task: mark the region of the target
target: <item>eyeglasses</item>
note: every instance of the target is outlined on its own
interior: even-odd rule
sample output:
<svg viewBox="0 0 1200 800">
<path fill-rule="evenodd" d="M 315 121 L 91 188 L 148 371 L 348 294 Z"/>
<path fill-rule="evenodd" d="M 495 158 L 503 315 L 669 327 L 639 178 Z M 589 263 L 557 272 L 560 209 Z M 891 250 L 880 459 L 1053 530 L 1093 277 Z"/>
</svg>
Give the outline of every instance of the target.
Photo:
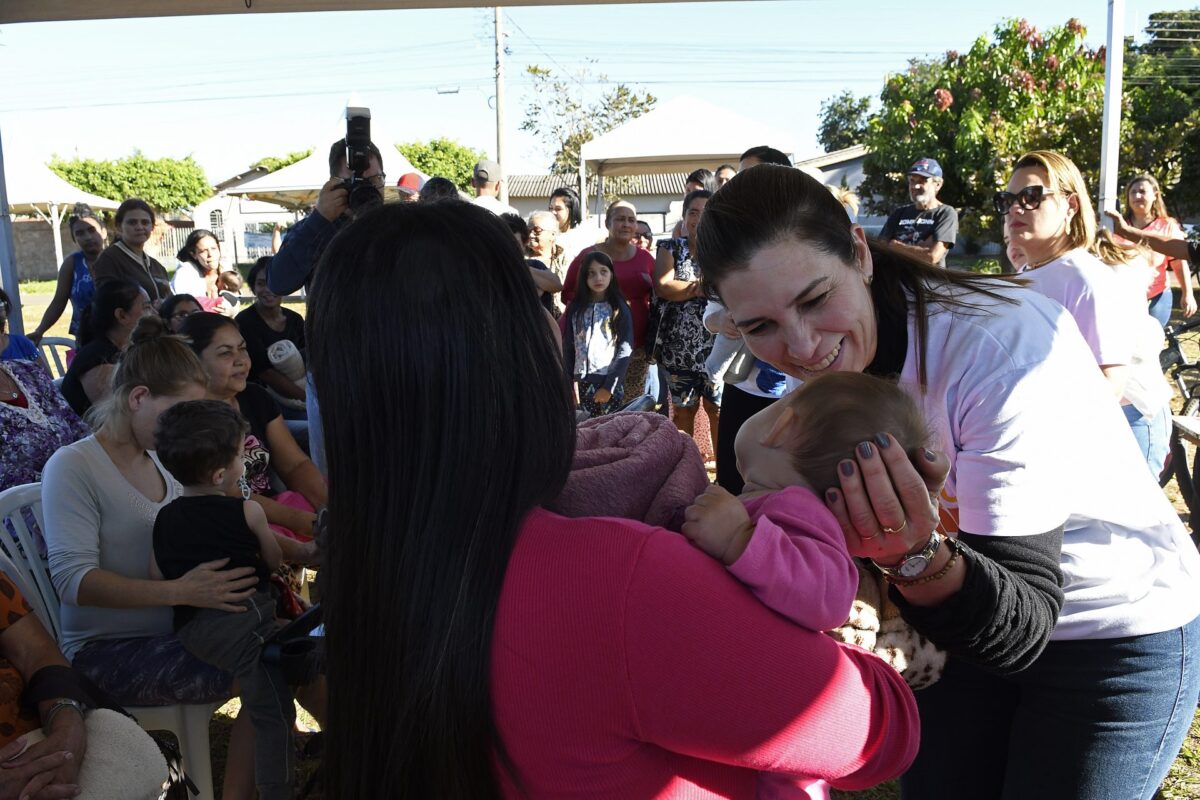
<svg viewBox="0 0 1200 800">
<path fill-rule="evenodd" d="M 1005 215 L 1010 211 L 1014 204 L 1019 204 L 1021 208 L 1027 211 L 1037 210 L 1046 196 L 1061 193 L 1056 191 L 1047 189 L 1040 185 L 1030 185 L 1016 193 L 1004 191 L 997 192 L 993 197 L 993 208 L 1001 216 Z"/>
</svg>

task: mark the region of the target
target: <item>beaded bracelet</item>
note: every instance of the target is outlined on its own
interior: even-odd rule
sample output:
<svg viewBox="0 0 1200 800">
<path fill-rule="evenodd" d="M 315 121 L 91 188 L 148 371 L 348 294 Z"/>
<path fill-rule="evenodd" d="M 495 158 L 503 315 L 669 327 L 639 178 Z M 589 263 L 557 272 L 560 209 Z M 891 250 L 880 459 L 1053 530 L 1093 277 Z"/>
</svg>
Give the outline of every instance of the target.
<svg viewBox="0 0 1200 800">
<path fill-rule="evenodd" d="M 946 536 L 946 543 L 951 552 L 951 557 L 942 568 L 933 574 L 909 580 L 896 578 L 889 575 L 884 575 L 885 580 L 890 584 L 902 588 L 916 586 L 939 580 L 947 575 L 959 557 L 960 550 L 957 540 Z"/>
</svg>

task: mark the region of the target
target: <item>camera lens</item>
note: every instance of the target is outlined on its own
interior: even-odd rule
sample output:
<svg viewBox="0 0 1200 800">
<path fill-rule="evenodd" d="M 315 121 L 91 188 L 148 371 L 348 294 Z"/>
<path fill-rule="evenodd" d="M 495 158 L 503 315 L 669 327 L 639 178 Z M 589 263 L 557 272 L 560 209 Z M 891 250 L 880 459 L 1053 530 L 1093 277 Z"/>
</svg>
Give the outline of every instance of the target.
<svg viewBox="0 0 1200 800">
<path fill-rule="evenodd" d="M 353 178 L 348 180 L 348 204 L 350 209 L 357 211 L 369 208 L 383 203 L 383 197 L 378 188 L 368 179 Z"/>
</svg>

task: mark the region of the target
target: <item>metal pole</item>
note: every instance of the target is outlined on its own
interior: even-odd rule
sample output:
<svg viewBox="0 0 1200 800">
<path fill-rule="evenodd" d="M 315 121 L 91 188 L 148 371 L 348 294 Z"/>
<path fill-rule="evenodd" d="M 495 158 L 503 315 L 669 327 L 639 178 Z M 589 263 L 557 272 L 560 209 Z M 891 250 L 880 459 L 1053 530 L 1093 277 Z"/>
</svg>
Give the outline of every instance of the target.
<svg viewBox="0 0 1200 800">
<path fill-rule="evenodd" d="M 496 6 L 494 10 L 495 30 L 495 84 L 496 138 L 496 160 L 504 170 L 505 136 L 504 55 L 504 35 L 502 25 L 502 7 Z M 508 180 L 502 180 L 499 187 L 499 198 L 502 203 L 508 204 Z"/>
<path fill-rule="evenodd" d="M 15 249 L 11 216 L 9 207 L 4 166 L 2 139 L 0 139 L 0 283 L 8 295 L 12 304 L 12 312 L 7 323 L 11 332 L 23 335 L 24 330 L 19 289 L 19 280 L 16 268 Z"/>
<path fill-rule="evenodd" d="M 1115 207 L 1119 161 L 1120 128 L 1122 103 L 1124 34 L 1123 30 L 1125 6 L 1124 0 L 1108 0 L 1108 33 L 1106 51 L 1105 95 L 1103 112 L 1102 149 L 1100 163 L 1100 192 L 1098 210 Z M 1111 230 L 1111 222 L 1101 214 L 1101 224 Z"/>
</svg>

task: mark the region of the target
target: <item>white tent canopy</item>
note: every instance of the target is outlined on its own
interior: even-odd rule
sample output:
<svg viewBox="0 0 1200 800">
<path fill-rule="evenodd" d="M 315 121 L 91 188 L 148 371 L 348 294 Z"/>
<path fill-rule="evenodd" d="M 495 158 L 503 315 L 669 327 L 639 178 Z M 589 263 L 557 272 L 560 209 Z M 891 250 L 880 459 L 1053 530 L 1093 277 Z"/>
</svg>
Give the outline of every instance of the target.
<svg viewBox="0 0 1200 800">
<path fill-rule="evenodd" d="M 680 96 L 623 125 L 584 144 L 580 153 L 587 172 L 603 176 L 635 175 L 687 171 L 701 167 L 712 169 L 725 162 L 736 164 L 741 153 L 753 146 L 769 145 L 790 155 L 796 151 L 793 134 L 689 96 Z"/>
<path fill-rule="evenodd" d="M 100 4 L 91 0 L 3 0 L 0 4 L 0 23 L 117 18 L 220 14 L 232 15 L 236 14 L 418 8 L 459 8 L 478 7 L 478 0 L 108 0 Z M 615 0 L 507 0 L 505 6 L 596 5 L 612 4 Z M 683 2 L 692 0 L 664 0 L 668 2 Z"/>
<path fill-rule="evenodd" d="M 276 204 L 295 210 L 314 206 L 321 187 L 330 179 L 328 161 L 330 144 L 339 137 L 332 133 L 327 142 L 313 147 L 313 152 L 307 157 L 288 166 L 230 189 L 227 193 Z M 385 200 L 394 200 L 398 198 L 396 182 L 403 174 L 417 171 L 401 153 L 388 143 L 392 141 L 374 132 L 371 137 L 382 150 L 384 171 L 388 176 L 388 186 L 385 191 Z"/>
<path fill-rule="evenodd" d="M 4 177 L 7 185 L 8 213 L 18 215 L 36 215 L 51 225 L 56 264 L 61 264 L 64 258 L 61 236 L 61 223 L 64 216 L 71 211 L 76 203 L 85 203 L 95 210 L 115 210 L 118 206 L 118 202 L 91 194 L 70 184 L 41 163 L 24 161 L 19 163 L 10 162 L 4 163 Z"/>
</svg>

